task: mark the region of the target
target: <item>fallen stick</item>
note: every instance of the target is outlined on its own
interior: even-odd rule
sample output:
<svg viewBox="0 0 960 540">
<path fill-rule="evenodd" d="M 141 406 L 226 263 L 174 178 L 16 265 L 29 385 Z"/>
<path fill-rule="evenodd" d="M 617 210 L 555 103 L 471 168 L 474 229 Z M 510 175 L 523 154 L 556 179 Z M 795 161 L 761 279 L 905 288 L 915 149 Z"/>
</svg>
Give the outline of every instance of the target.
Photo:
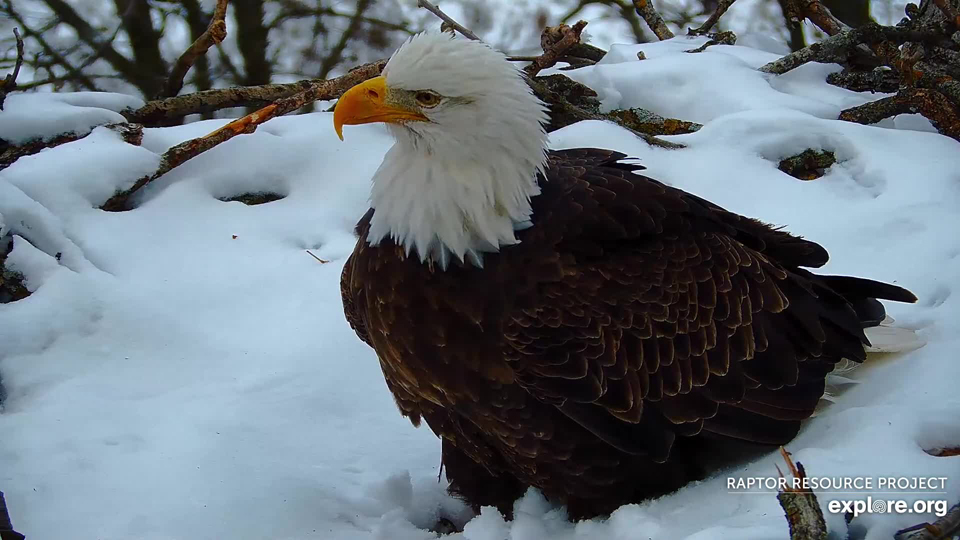
<svg viewBox="0 0 960 540">
<path fill-rule="evenodd" d="M 815 495 L 810 489 L 786 487 L 776 495 L 784 511 L 789 525 L 791 540 L 827 540 L 827 529 L 821 509 Z M 806 476 L 805 470 L 799 462 L 795 464 L 786 450 L 782 446 L 779 450 L 793 477 L 802 481 Z M 778 473 L 782 479 L 783 474 L 777 466 Z"/>
</svg>

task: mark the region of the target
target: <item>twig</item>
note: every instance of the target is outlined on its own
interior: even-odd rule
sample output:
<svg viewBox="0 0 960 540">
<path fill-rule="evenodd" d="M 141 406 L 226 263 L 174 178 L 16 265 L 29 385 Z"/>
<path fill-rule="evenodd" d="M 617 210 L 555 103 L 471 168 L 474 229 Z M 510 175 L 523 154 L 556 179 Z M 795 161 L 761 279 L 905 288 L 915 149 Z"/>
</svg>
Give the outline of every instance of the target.
<svg viewBox="0 0 960 540">
<path fill-rule="evenodd" d="M 928 119 L 940 133 L 960 141 L 960 114 L 954 104 L 943 94 L 936 90 L 925 88 L 904 88 L 895 96 L 885 98 L 842 111 L 838 119 L 863 124 L 873 124 L 887 118 L 901 114 L 919 113 Z"/>
<path fill-rule="evenodd" d="M 442 11 L 434 4 L 427 0 L 418 0 L 417 7 L 425 8 L 464 36 L 472 40 L 480 41 L 480 39 L 475 33 L 461 25 Z"/>
<path fill-rule="evenodd" d="M 702 35 L 708 33 L 712 27 L 713 27 L 736 0 L 719 0 L 719 1 L 715 10 L 711 15 L 699 28 L 688 30 L 688 35 Z"/>
<path fill-rule="evenodd" d="M 6 2 L 2 7 L 4 12 L 12 19 L 23 28 L 24 36 L 34 38 L 43 50 L 44 54 L 48 56 L 58 65 L 64 68 L 72 79 L 86 89 L 96 91 L 97 88 L 92 79 L 82 73 L 80 69 L 70 63 L 59 50 L 50 45 L 43 37 L 43 30 L 34 31 L 26 22 L 24 18 L 14 9 L 11 2 Z M 54 73 L 48 69 L 52 77 Z"/>
<path fill-rule="evenodd" d="M 895 540 L 948 540 L 956 537 L 960 530 L 960 503 L 952 507 L 945 515 L 932 524 L 928 523 L 922 523 L 899 531 L 894 535 Z"/>
<path fill-rule="evenodd" d="M 213 45 L 221 43 L 227 37 L 227 28 L 225 20 L 228 0 L 218 0 L 211 20 L 207 28 L 187 49 L 178 59 L 172 69 L 163 91 L 163 96 L 170 97 L 175 96 L 179 93 L 183 86 L 184 79 L 187 73 L 199 57 L 205 54 Z"/>
<path fill-rule="evenodd" d="M 835 63 L 843 63 L 857 53 L 856 46 L 860 44 L 874 44 L 886 41 L 901 43 L 912 41 L 920 42 L 936 38 L 928 33 L 907 28 L 882 26 L 872 23 L 831 36 L 818 43 L 815 43 L 762 66 L 759 70 L 766 73 L 781 74 L 785 73 L 808 62 Z"/>
<path fill-rule="evenodd" d="M 895 93 L 899 88 L 899 76 L 894 70 L 884 69 L 876 69 L 868 71 L 856 71 L 846 70 L 829 74 L 826 79 L 826 83 L 857 92 L 868 91 L 872 92 Z"/>
<path fill-rule="evenodd" d="M 704 51 L 709 47 L 715 45 L 735 45 L 736 43 L 737 37 L 735 33 L 731 31 L 723 31 L 711 35 L 709 40 L 699 47 L 685 51 L 688 53 L 699 53 Z"/>
<path fill-rule="evenodd" d="M 306 252 L 320 263 L 323 264 L 329 263 L 331 261 L 325 260 L 320 258 L 314 254 L 309 250 L 306 250 Z"/>
<path fill-rule="evenodd" d="M 587 43 L 579 42 L 573 45 L 566 51 L 565 56 L 570 57 L 575 57 L 598 62 L 606 55 L 607 51 Z M 541 49 L 546 50 L 558 42 L 562 40 L 565 35 L 564 30 L 566 24 L 562 23 L 555 26 L 548 26 L 542 32 L 540 38 Z"/>
<path fill-rule="evenodd" d="M 0 86 L 0 110 L 3 110 L 3 106 L 5 101 L 6 95 L 12 91 L 16 90 L 17 86 L 16 80 L 18 76 L 23 62 L 24 52 L 24 43 L 22 38 L 19 33 L 18 28 L 14 28 L 13 32 L 16 39 L 17 56 L 13 73 L 7 75 Z"/>
<path fill-rule="evenodd" d="M 776 495 L 784 511 L 789 525 L 791 540 L 827 540 L 827 529 L 821 509 L 813 492 L 806 488 L 793 489 L 792 487 L 786 487 Z M 802 464 L 793 462 L 786 450 L 781 446 L 780 452 L 792 476 L 801 481 L 806 477 L 805 471 Z M 783 476 L 778 467 L 778 473 Z"/>
<path fill-rule="evenodd" d="M 137 180 L 131 188 L 115 194 L 102 205 L 101 209 L 108 211 L 122 211 L 128 209 L 130 197 L 143 187 L 185 162 L 238 135 L 254 133 L 257 127 L 271 119 L 291 112 L 326 96 L 329 89 L 326 80 L 295 94 L 278 100 L 274 103 L 229 123 L 211 133 L 199 138 L 192 139 L 168 149 L 162 156 L 160 165 L 156 171 Z"/>
<path fill-rule="evenodd" d="M 818 0 L 792 0 L 795 5 L 795 12 L 796 16 L 804 17 L 810 20 L 827 34 L 833 36 L 849 29 L 849 28 L 832 14 L 829 9 Z"/>
<path fill-rule="evenodd" d="M 619 109 L 601 114 L 621 125 L 648 135 L 675 135 L 691 133 L 695 132 L 702 128 L 702 124 L 671 118 L 666 118 L 644 109 L 632 108 L 630 109 Z"/>
<path fill-rule="evenodd" d="M 139 109 L 122 112 L 128 121 L 140 123 L 149 126 L 162 125 L 176 120 L 190 114 L 207 113 L 227 108 L 240 107 L 263 107 L 275 101 L 309 89 L 316 91 L 318 100 L 335 99 L 348 89 L 357 84 L 380 74 L 387 61 L 384 59 L 359 66 L 342 76 L 331 79 L 307 80 L 291 83 L 208 90 L 149 102 Z"/>
<path fill-rule="evenodd" d="M 556 27 L 548 27 L 543 31 L 541 43 L 545 52 L 533 60 L 524 70 L 528 76 L 533 77 L 542 70 L 551 67 L 556 64 L 565 53 L 573 46 L 580 42 L 581 34 L 588 23 L 582 20 L 571 27 L 567 25 L 560 25 Z M 549 43 L 557 34 L 562 36 L 559 40 Z"/>
<path fill-rule="evenodd" d="M 633 0 L 633 4 L 637 13 L 643 18 L 659 40 L 664 40 L 676 37 L 673 33 L 666 25 L 663 19 L 657 11 L 652 2 L 654 0 Z"/>
<path fill-rule="evenodd" d="M 360 29 L 362 15 L 369 7 L 373 0 L 357 0 L 354 16 L 350 17 L 346 30 L 344 29 L 338 41 L 332 48 L 327 56 L 322 60 L 318 75 L 325 78 L 329 73 L 342 59 L 344 50 L 353 38 L 355 33 Z"/>
</svg>

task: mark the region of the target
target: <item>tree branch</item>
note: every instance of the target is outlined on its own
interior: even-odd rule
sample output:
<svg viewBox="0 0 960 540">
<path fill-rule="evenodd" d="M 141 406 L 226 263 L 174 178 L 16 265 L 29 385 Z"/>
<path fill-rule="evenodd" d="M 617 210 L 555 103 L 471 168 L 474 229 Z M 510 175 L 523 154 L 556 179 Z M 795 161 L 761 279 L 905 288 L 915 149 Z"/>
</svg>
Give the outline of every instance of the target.
<svg viewBox="0 0 960 540">
<path fill-rule="evenodd" d="M 657 11 L 652 2 L 654 0 L 633 0 L 633 4 L 637 13 L 643 18 L 659 40 L 664 40 L 676 37 L 673 33 L 666 25 L 663 19 Z"/>
<path fill-rule="evenodd" d="M 168 97 L 176 96 L 182 88 L 185 76 L 198 58 L 206 54 L 210 47 L 223 41 L 227 34 L 227 28 L 225 20 L 228 0 L 218 0 L 211 20 L 207 28 L 187 49 L 178 59 L 172 69 L 163 91 L 162 95 Z"/>
<path fill-rule="evenodd" d="M 236 82 L 243 85 L 258 85 L 270 83 L 273 65 L 267 59 L 269 29 L 264 25 L 264 17 L 265 13 L 264 0 L 241 0 L 233 4 L 234 10 L 234 17 L 237 27 L 237 45 L 241 53 L 244 65 L 244 73 L 242 78 Z"/>
<path fill-rule="evenodd" d="M 528 76 L 533 77 L 542 70 L 551 67 L 556 64 L 569 49 L 580 42 L 582 31 L 588 25 L 586 21 L 581 20 L 571 27 L 564 24 L 557 27 L 548 27 L 542 32 L 541 41 L 544 53 L 533 60 L 524 70 Z M 559 40 L 554 41 L 557 35 L 561 36 Z"/>
<path fill-rule="evenodd" d="M 475 33 L 461 25 L 442 11 L 436 6 L 428 0 L 418 0 L 417 6 L 426 9 L 435 15 L 448 25 L 464 36 L 472 40 L 480 41 L 480 39 Z"/>
<path fill-rule="evenodd" d="M 960 503 L 952 507 L 945 515 L 932 524 L 928 523 L 923 523 L 899 531 L 894 535 L 895 540 L 948 540 L 955 537 L 960 531 Z"/>
<path fill-rule="evenodd" d="M 806 18 L 810 20 L 817 26 L 829 35 L 834 36 L 850 28 L 834 16 L 827 7 L 822 4 L 819 0 L 793 0 L 795 7 L 795 14 L 800 17 Z"/>
<path fill-rule="evenodd" d="M 164 125 L 190 114 L 208 113 L 227 108 L 240 107 L 262 107 L 275 101 L 309 89 L 315 89 L 318 100 L 335 99 L 352 86 L 379 75 L 386 63 L 385 59 L 358 66 L 343 76 L 326 80 L 306 80 L 293 83 L 217 89 L 152 101 L 137 110 L 129 110 L 122 112 L 128 121 L 140 123 L 149 126 Z"/>
<path fill-rule="evenodd" d="M 13 72 L 5 77 L 3 81 L 0 81 L 0 110 L 2 110 L 7 94 L 17 89 L 16 79 L 18 78 L 21 67 L 23 63 L 24 53 L 24 44 L 17 28 L 12 29 L 16 40 L 17 55 Z"/>
<path fill-rule="evenodd" d="M 369 8 L 372 0 L 358 0 L 356 4 L 356 10 L 354 14 L 350 19 L 347 27 L 342 33 L 338 42 L 331 50 L 329 54 L 323 59 L 318 75 L 321 78 L 325 78 L 329 73 L 342 59 L 343 53 L 349 42 L 360 27 L 363 13 Z"/>
<path fill-rule="evenodd" d="M 273 118 L 286 114 L 324 97 L 329 89 L 325 84 L 317 84 L 309 87 L 293 95 L 281 99 L 241 118 L 233 121 L 205 136 L 186 141 L 167 150 L 161 158 L 160 166 L 153 174 L 142 177 L 129 189 L 115 194 L 102 205 L 101 209 L 108 211 L 121 211 L 129 209 L 129 200 L 131 196 L 148 184 L 189 160 L 238 135 L 252 133 L 262 124 Z"/>
<path fill-rule="evenodd" d="M 925 41 L 936 37 L 927 33 L 907 28 L 882 26 L 875 23 L 871 23 L 858 28 L 843 32 L 827 38 L 769 63 L 759 68 L 760 71 L 780 75 L 808 62 L 834 63 L 844 63 L 852 56 L 857 53 L 856 48 L 858 44 L 874 44 L 886 41 L 897 43 L 903 43 L 909 41 Z"/>
<path fill-rule="evenodd" d="M 85 75 L 76 67 L 71 64 L 58 50 L 53 47 L 43 38 L 42 31 L 37 31 L 28 26 L 23 18 L 18 12 L 14 10 L 11 2 L 7 2 L 3 4 L 3 8 L 7 15 L 23 28 L 25 37 L 33 37 L 40 45 L 44 53 L 54 60 L 56 64 L 64 68 L 72 80 L 88 90 L 96 91 L 97 89 L 92 79 Z M 51 76 L 54 74 L 51 70 Z"/>
<path fill-rule="evenodd" d="M 863 124 L 873 124 L 885 119 L 901 114 L 919 113 L 926 118 L 943 134 L 960 141 L 960 114 L 954 104 L 943 94 L 936 90 L 924 88 L 903 88 L 897 95 L 885 98 L 842 111 L 838 119 Z"/>
<path fill-rule="evenodd" d="M 190 30 L 191 38 L 196 42 L 208 29 L 208 23 L 207 18 L 200 5 L 199 0 L 180 0 L 185 13 L 184 17 Z M 210 62 L 205 54 L 197 57 L 192 67 L 193 73 L 192 81 L 195 87 L 200 91 L 212 88 L 212 82 L 210 70 Z M 208 119 L 211 117 L 207 116 L 203 119 Z"/>
<path fill-rule="evenodd" d="M 688 31 L 688 35 L 703 35 L 709 32 L 713 27 L 736 0 L 719 0 L 717 7 L 707 20 L 699 27 Z"/>
<path fill-rule="evenodd" d="M 51 139 L 39 139 L 30 141 L 17 145 L 7 146 L 0 151 L 0 170 L 7 168 L 19 159 L 23 157 L 35 154 L 45 149 L 53 148 L 61 145 L 79 140 L 89 135 L 95 127 L 86 132 L 62 134 Z M 129 144 L 138 146 L 142 143 L 143 127 L 138 124 L 121 123 L 117 124 L 108 124 L 103 126 L 120 134 L 122 139 Z"/>
<path fill-rule="evenodd" d="M 152 74 L 143 72 L 136 63 L 121 54 L 107 42 L 102 43 L 98 41 L 98 32 L 85 20 L 64 0 L 44 0 L 59 20 L 73 28 L 77 33 L 78 38 L 94 51 L 100 51 L 100 55 L 127 80 L 137 87 L 145 97 L 153 95 L 156 87 L 156 77 Z"/>
<path fill-rule="evenodd" d="M 114 0 L 117 14 L 120 19 L 120 23 L 126 35 L 133 54 L 133 65 L 140 75 L 141 83 L 141 90 L 148 99 L 158 96 L 162 92 L 164 75 L 167 71 L 167 66 L 160 50 L 160 41 L 163 34 L 154 27 L 152 16 L 152 7 L 147 0 Z M 94 58 L 100 55 L 100 49 L 95 49 Z M 110 44 L 110 41 L 102 41 L 100 47 Z"/>
</svg>

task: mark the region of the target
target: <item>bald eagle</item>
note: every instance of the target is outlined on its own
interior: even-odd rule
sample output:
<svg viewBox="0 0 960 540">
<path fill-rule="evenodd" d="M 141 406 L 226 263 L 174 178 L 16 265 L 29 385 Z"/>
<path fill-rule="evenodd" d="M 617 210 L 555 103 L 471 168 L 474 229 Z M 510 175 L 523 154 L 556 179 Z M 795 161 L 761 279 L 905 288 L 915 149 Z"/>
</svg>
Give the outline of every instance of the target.
<svg viewBox="0 0 960 540">
<path fill-rule="evenodd" d="M 823 395 L 826 375 L 843 359 L 865 360 L 865 327 L 879 323 L 885 313 L 877 298 L 913 303 L 917 298 L 904 288 L 865 279 L 811 274 L 829 259 L 823 247 L 642 175 L 642 167 L 616 151 L 588 148 L 549 152 L 544 127 L 548 111 L 502 54 L 479 42 L 430 33 L 413 36 L 388 61 L 381 76 L 355 86 L 342 96 L 334 111 L 334 127 L 342 139 L 342 126 L 382 121 L 396 140 L 373 177 L 370 208 L 357 225 L 358 241 L 341 274 L 344 314 L 359 337 L 376 351 L 387 384 L 402 414 L 418 426 L 423 420 L 442 441 L 442 460 L 452 492 L 475 506 L 493 505 L 508 513 L 514 500 L 532 485 L 577 518 L 609 513 L 621 505 L 673 491 L 721 464 L 791 441 Z"/>
</svg>

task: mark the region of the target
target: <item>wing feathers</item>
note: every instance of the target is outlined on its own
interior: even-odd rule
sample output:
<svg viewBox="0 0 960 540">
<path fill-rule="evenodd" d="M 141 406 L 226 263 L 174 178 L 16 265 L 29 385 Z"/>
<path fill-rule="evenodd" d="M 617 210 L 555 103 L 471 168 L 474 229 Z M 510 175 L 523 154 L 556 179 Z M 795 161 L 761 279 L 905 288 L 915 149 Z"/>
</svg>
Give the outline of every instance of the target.
<svg viewBox="0 0 960 540">
<path fill-rule="evenodd" d="M 665 459 L 675 436 L 693 436 L 703 429 L 726 437 L 771 444 L 786 442 L 796 433 L 800 421 L 811 414 L 823 392 L 823 377 L 841 357 L 862 359 L 864 339 L 852 301 L 865 293 L 899 299 L 913 296 L 898 287 L 852 278 L 818 278 L 799 266 L 818 267 L 828 260 L 824 248 L 757 221 L 732 214 L 706 201 L 636 174 L 637 166 L 617 162 L 624 156 L 608 151 L 579 150 L 571 153 L 553 153 L 546 186 L 563 186 L 552 199 L 535 200 L 534 216 L 543 215 L 536 205 L 563 205 L 569 212 L 553 211 L 550 220 L 520 234 L 522 242 L 555 250 L 549 259 L 555 266 L 534 277 L 537 285 L 527 296 L 520 295 L 505 331 L 520 382 L 534 395 L 556 405 L 560 411 L 597 436 L 623 451 Z"/>
</svg>

